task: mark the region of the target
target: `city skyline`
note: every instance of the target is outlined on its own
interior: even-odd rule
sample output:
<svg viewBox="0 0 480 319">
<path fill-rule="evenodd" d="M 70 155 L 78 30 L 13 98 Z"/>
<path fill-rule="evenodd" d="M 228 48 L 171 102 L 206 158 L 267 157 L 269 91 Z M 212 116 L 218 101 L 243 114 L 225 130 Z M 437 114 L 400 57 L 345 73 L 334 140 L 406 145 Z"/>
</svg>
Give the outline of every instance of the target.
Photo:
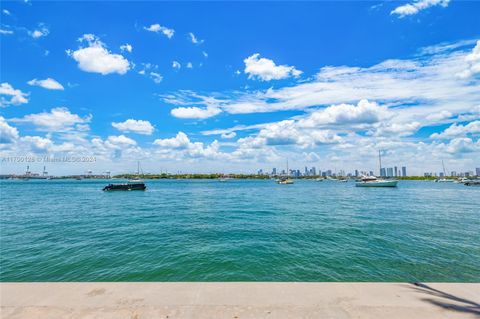
<svg viewBox="0 0 480 319">
<path fill-rule="evenodd" d="M 409 1 L 394 2 L 286 3 L 144 3 L 106 2 L 93 4 L 88 2 L 3 2 L 1 15 L 0 166 L 2 174 L 25 172 L 26 165 L 40 173 L 44 165 L 54 174 L 80 174 L 86 171 L 122 173 L 135 171 L 138 160 L 145 171 L 255 173 L 259 168 L 282 169 L 287 158 L 293 167 L 302 170 L 304 166 L 349 171 L 361 170 L 378 172 L 377 154 L 381 149 L 385 168 L 397 172 L 403 166 L 408 167 L 408 174 L 421 176 L 426 172 L 442 172 L 442 160 L 448 172 L 474 171 L 480 164 L 480 32 L 477 14 L 480 3 L 448 1 L 408 11 Z M 44 158 L 95 158 L 92 162 L 45 162 Z M 111 12 L 108 25 L 101 12 Z M 25 157 L 34 158 L 32 162 L 14 160 Z M 62 12 L 75 12 L 67 16 Z"/>
</svg>

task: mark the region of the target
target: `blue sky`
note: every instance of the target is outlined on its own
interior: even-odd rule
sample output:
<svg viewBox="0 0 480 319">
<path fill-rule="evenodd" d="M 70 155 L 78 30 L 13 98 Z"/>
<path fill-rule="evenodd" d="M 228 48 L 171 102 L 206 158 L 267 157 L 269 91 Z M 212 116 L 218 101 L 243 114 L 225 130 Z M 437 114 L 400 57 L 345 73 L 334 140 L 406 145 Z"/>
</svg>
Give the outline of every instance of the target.
<svg viewBox="0 0 480 319">
<path fill-rule="evenodd" d="M 314 166 L 321 169 L 376 170 L 376 151 L 384 151 L 386 165 L 407 166 L 412 174 L 440 170 L 443 159 L 449 170 L 466 171 L 480 166 L 480 50 L 479 3 L 471 1 L 415 0 L 410 1 L 272 2 L 183 2 L 175 3 L 153 2 L 1 2 L 1 86 L 0 150 L 2 158 L 28 155 L 69 156 L 95 156 L 95 163 L 49 163 L 51 173 L 80 173 L 85 170 L 122 172 L 135 169 L 137 160 L 141 161 L 145 171 L 244 172 L 283 167 L 287 157 L 293 167 Z M 3 160 L 2 171 L 17 172 L 24 169 L 24 163 L 11 164 Z M 31 166 L 37 170 L 45 164 L 36 161 Z"/>
</svg>

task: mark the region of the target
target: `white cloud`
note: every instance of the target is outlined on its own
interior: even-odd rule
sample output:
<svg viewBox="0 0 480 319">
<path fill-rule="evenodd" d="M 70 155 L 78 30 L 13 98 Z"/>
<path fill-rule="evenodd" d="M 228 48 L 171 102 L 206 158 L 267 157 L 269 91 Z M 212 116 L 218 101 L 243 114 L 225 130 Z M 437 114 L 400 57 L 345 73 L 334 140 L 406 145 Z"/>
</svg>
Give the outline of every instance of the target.
<svg viewBox="0 0 480 319">
<path fill-rule="evenodd" d="M 282 65 L 276 65 L 272 60 L 265 58 L 260 58 L 260 54 L 256 53 L 249 57 L 244 60 L 245 66 L 244 72 L 247 74 L 249 79 L 259 79 L 263 81 L 278 80 L 287 78 L 292 77 L 298 77 L 303 73 L 292 66 Z"/>
<path fill-rule="evenodd" d="M 216 159 L 225 158 L 226 154 L 219 152 L 219 143 L 215 139 L 210 145 L 205 145 L 201 142 L 191 142 L 188 136 L 184 132 L 179 132 L 174 138 L 156 139 L 153 144 L 159 148 L 157 152 L 161 154 L 166 154 L 174 159 L 183 159 L 181 158 L 196 159 L 203 158 Z"/>
<path fill-rule="evenodd" d="M 152 80 L 157 84 L 161 83 L 163 79 L 162 75 L 156 72 L 150 72 L 149 74 Z"/>
<path fill-rule="evenodd" d="M 9 10 L 5 9 L 2 10 L 3 14 L 10 16 L 11 14 Z"/>
<path fill-rule="evenodd" d="M 314 111 L 308 115 L 305 119 L 300 120 L 299 124 L 304 127 L 316 127 L 320 125 L 333 124 L 370 124 L 378 122 L 389 117 L 390 116 L 388 110 L 385 106 L 379 106 L 377 103 L 366 100 L 360 100 L 357 105 L 345 104 L 333 105 L 326 108 Z"/>
<path fill-rule="evenodd" d="M 178 133 L 175 138 L 160 139 L 156 139 L 153 144 L 164 148 L 177 149 L 183 149 L 187 148 L 190 144 L 190 140 L 186 134 L 182 132 L 178 132 Z"/>
<path fill-rule="evenodd" d="M 475 47 L 473 48 L 472 52 L 465 57 L 465 60 L 467 64 L 467 68 L 457 75 L 461 78 L 467 78 L 480 74 L 480 40 L 478 40 Z"/>
<path fill-rule="evenodd" d="M 27 93 L 23 93 L 20 89 L 15 89 L 8 83 L 5 82 L 0 84 L 0 107 L 4 107 L 10 105 L 18 105 L 28 103 Z M 7 98 L 4 97 L 6 96 Z"/>
<path fill-rule="evenodd" d="M 48 79 L 40 80 L 34 79 L 27 82 L 29 85 L 34 86 L 39 86 L 46 89 L 55 90 L 64 90 L 64 87 L 57 81 L 51 78 L 46 78 Z"/>
<path fill-rule="evenodd" d="M 144 27 L 144 29 L 148 31 L 157 33 L 161 33 L 170 39 L 174 36 L 174 30 L 166 27 L 159 24 L 153 24 L 148 27 Z"/>
<path fill-rule="evenodd" d="M 33 30 L 34 31 L 29 31 L 29 35 L 34 38 L 36 39 L 47 36 L 49 33 L 49 29 L 43 24 L 39 24 L 37 29 Z"/>
<path fill-rule="evenodd" d="M 480 121 L 474 121 L 464 125 L 459 125 L 456 123 L 453 124 L 442 132 L 440 133 L 435 133 L 430 136 L 431 138 L 438 139 L 449 139 L 455 137 L 459 137 L 464 136 L 468 134 L 480 134 Z"/>
<path fill-rule="evenodd" d="M 13 34 L 13 31 L 10 30 L 0 29 L 0 34 L 8 35 Z"/>
<path fill-rule="evenodd" d="M 123 132 L 131 132 L 146 135 L 151 135 L 155 129 L 149 121 L 129 119 L 123 122 L 112 122 L 112 126 Z"/>
<path fill-rule="evenodd" d="M 133 49 L 132 45 L 131 45 L 127 43 L 127 44 L 122 45 L 121 44 L 120 49 L 122 52 L 126 51 L 130 53 L 131 53 Z"/>
<path fill-rule="evenodd" d="M 223 133 L 222 132 L 221 137 L 225 139 L 230 139 L 236 137 L 237 134 L 234 132 L 229 132 L 227 133 Z"/>
<path fill-rule="evenodd" d="M 187 35 L 189 35 L 190 41 L 194 44 L 200 44 L 204 42 L 204 40 L 200 40 L 196 37 L 194 33 L 191 32 Z"/>
<path fill-rule="evenodd" d="M 178 118 L 191 119 L 204 119 L 212 117 L 222 112 L 221 109 L 214 107 L 201 108 L 197 107 L 178 107 L 180 108 L 175 108 L 171 110 L 171 115 Z"/>
<path fill-rule="evenodd" d="M 6 121 L 4 117 L 0 116 L 0 144 L 7 144 L 15 142 L 19 137 L 19 134 L 17 128 L 10 126 Z"/>
<path fill-rule="evenodd" d="M 109 51 L 106 46 L 99 38 L 92 34 L 85 34 L 78 40 L 81 42 L 85 42 L 89 45 L 74 51 L 68 49 L 67 52 L 74 60 L 78 62 L 78 66 L 82 71 L 97 73 L 104 75 L 113 73 L 124 74 L 131 68 L 130 62 L 120 54 L 114 54 Z"/>
<path fill-rule="evenodd" d="M 118 135 L 120 136 L 109 136 L 106 141 L 106 143 L 114 148 L 121 148 L 126 147 L 133 146 L 137 145 L 136 141 L 123 135 Z"/>
<path fill-rule="evenodd" d="M 187 68 L 192 69 L 193 68 L 193 64 L 190 62 L 188 62 L 186 66 Z"/>
<path fill-rule="evenodd" d="M 83 118 L 76 114 L 71 113 L 68 108 L 62 107 L 54 108 L 49 112 L 45 112 L 33 114 L 26 115 L 22 118 L 11 119 L 12 122 L 23 123 L 31 123 L 36 126 L 36 129 L 40 131 L 53 132 L 62 132 L 67 131 L 74 130 L 76 125 L 82 125 L 88 123 L 91 119 L 91 115 L 84 117 Z M 86 127 L 82 126 L 80 127 L 83 129 Z"/>
<path fill-rule="evenodd" d="M 447 119 L 453 116 L 454 115 L 450 112 L 446 110 L 442 110 L 442 111 L 435 113 L 429 114 L 426 119 L 430 121 L 437 122 L 442 120 Z"/>
<path fill-rule="evenodd" d="M 172 64 L 172 68 L 176 69 L 180 69 L 181 68 L 181 64 L 179 62 L 175 61 L 173 61 Z"/>
<path fill-rule="evenodd" d="M 204 51 L 202 51 L 202 55 L 206 58 L 208 58 L 208 53 Z"/>
<path fill-rule="evenodd" d="M 400 6 L 391 11 L 391 14 L 395 14 L 400 16 L 398 17 L 404 17 L 410 15 L 414 15 L 418 13 L 418 12 L 426 9 L 430 7 L 437 6 L 447 7 L 449 3 L 450 0 L 417 0 L 417 1 Z"/>
</svg>

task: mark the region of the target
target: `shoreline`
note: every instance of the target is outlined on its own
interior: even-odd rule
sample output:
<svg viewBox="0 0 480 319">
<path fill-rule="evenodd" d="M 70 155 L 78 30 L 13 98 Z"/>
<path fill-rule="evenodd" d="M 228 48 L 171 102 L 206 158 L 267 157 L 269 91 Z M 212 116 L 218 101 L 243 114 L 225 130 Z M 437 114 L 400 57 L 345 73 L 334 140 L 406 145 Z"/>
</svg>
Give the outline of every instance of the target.
<svg viewBox="0 0 480 319">
<path fill-rule="evenodd" d="M 480 283 L 380 283 L 326 282 L 322 283 L 294 282 L 94 282 L 78 282 L 8 283 L 2 282 L 0 286 L 0 294 L 1 318 L 117 318 L 279 318 L 433 318 L 478 318 L 480 314 Z"/>
</svg>

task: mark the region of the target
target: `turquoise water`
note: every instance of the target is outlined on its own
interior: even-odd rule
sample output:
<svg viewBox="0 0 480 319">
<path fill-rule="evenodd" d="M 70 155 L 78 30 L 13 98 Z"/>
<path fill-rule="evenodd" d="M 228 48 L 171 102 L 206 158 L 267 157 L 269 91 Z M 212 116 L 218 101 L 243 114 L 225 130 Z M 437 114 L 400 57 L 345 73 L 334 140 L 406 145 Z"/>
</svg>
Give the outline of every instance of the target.
<svg viewBox="0 0 480 319">
<path fill-rule="evenodd" d="M 398 188 L 356 188 L 353 183 L 298 181 L 293 185 L 277 185 L 273 181 L 233 180 L 226 182 L 207 180 L 169 180 L 147 181 L 148 191 L 104 193 L 100 190 L 108 181 L 31 180 L 31 181 L 0 181 L 1 198 L 0 233 L 0 281 L 449 281 L 480 281 L 480 188 L 468 187 L 459 184 L 412 181 L 401 181 Z"/>
</svg>

